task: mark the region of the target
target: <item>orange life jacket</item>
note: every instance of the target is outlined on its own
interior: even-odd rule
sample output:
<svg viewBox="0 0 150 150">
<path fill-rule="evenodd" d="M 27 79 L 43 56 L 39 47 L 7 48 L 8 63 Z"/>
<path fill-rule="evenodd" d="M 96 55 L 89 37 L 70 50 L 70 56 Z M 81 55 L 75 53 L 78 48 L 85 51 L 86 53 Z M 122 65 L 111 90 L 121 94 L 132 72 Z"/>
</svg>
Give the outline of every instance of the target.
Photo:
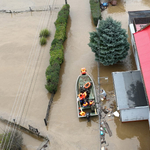
<svg viewBox="0 0 150 150">
<path fill-rule="evenodd" d="M 81 93 L 78 95 L 81 101 L 82 99 L 83 101 L 84 97 L 83 93 Z"/>
<path fill-rule="evenodd" d="M 81 68 L 81 72 L 83 76 L 84 75 L 86 74 L 86 69 L 85 68 Z"/>
<path fill-rule="evenodd" d="M 83 107 L 86 107 L 88 104 L 86 101 L 83 105 Z"/>
<path fill-rule="evenodd" d="M 82 100 L 86 98 L 87 94 L 86 92 L 82 93 L 81 93 L 77 96 L 79 96 L 80 100 Z"/>
<path fill-rule="evenodd" d="M 86 98 L 87 94 L 85 91 L 83 94 L 82 93 L 84 100 Z"/>
<path fill-rule="evenodd" d="M 85 112 L 83 111 L 82 110 L 79 114 L 79 115 L 84 116 L 85 116 Z"/>
<path fill-rule="evenodd" d="M 90 107 L 92 105 L 94 101 L 90 101 L 89 103 Z"/>
</svg>

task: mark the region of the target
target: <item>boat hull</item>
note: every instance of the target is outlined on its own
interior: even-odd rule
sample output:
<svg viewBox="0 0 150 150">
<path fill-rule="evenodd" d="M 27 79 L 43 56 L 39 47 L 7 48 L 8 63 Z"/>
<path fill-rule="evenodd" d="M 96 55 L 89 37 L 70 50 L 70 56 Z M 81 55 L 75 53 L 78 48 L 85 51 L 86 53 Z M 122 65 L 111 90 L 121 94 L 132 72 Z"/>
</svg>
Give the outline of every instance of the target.
<svg viewBox="0 0 150 150">
<path fill-rule="evenodd" d="M 82 116 L 79 114 L 82 109 L 86 114 L 89 113 L 90 113 L 90 117 L 92 116 L 96 116 L 98 115 L 97 106 L 98 106 L 97 102 L 97 98 L 96 94 L 95 85 L 92 79 L 89 75 L 85 74 L 87 75 L 79 75 L 76 81 L 75 92 L 76 90 L 76 96 L 77 112 L 78 118 L 85 118 L 86 116 L 87 115 L 83 116 Z M 82 104 L 81 104 L 78 96 L 81 92 L 81 87 L 83 90 L 84 85 L 87 83 L 89 82 L 91 83 L 91 87 L 88 89 L 89 93 L 88 98 L 87 96 L 86 101 L 94 101 L 95 103 L 95 107 L 94 111 L 92 110 L 90 105 L 89 105 L 85 107 L 84 108 Z"/>
</svg>

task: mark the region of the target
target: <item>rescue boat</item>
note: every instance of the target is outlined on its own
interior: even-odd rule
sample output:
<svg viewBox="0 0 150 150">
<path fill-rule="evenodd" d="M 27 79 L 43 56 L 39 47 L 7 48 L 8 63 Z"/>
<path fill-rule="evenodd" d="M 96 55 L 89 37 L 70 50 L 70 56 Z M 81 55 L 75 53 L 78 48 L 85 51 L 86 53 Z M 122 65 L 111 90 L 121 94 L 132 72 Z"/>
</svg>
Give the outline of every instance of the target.
<svg viewBox="0 0 150 150">
<path fill-rule="evenodd" d="M 77 111 L 78 118 L 82 118 L 86 117 L 89 121 L 89 117 L 96 116 L 98 115 L 98 112 L 97 107 L 98 109 L 97 98 L 96 93 L 95 86 L 94 82 L 90 75 L 88 74 L 87 73 L 85 68 L 81 68 L 81 73 L 77 78 L 75 87 L 76 95 Z"/>
</svg>

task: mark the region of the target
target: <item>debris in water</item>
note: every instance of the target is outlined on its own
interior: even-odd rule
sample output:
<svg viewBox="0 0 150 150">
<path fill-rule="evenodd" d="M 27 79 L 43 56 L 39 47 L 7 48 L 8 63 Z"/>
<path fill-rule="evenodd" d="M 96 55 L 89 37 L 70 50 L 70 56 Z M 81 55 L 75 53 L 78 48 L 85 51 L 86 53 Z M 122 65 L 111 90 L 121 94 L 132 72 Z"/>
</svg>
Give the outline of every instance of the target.
<svg viewBox="0 0 150 150">
<path fill-rule="evenodd" d="M 106 145 L 105 136 L 105 129 L 104 131 L 103 127 L 100 127 L 100 131 L 101 139 L 101 144 L 105 143 Z"/>
<path fill-rule="evenodd" d="M 109 106 L 110 108 L 114 108 L 114 104 L 111 103 Z"/>
<path fill-rule="evenodd" d="M 116 110 L 113 114 L 114 116 L 119 117 L 119 114 Z"/>
<path fill-rule="evenodd" d="M 112 114 L 108 114 L 108 117 L 112 116 L 110 115 Z"/>
<path fill-rule="evenodd" d="M 109 136 L 112 136 L 112 133 L 108 124 L 104 119 L 104 124 L 108 132 Z"/>
<path fill-rule="evenodd" d="M 102 147 L 101 150 L 105 150 L 105 147 Z"/>
<path fill-rule="evenodd" d="M 105 114 L 107 114 L 109 111 L 106 106 L 102 109 Z"/>
<path fill-rule="evenodd" d="M 101 101 L 104 101 L 104 98 L 101 98 Z"/>
</svg>

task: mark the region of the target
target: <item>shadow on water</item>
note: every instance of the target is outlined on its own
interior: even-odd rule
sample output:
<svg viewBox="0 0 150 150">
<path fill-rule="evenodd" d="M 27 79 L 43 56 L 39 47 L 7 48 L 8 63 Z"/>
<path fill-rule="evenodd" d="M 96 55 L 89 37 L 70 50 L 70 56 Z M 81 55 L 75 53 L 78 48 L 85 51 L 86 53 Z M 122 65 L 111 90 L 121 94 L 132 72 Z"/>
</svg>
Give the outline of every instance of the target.
<svg viewBox="0 0 150 150">
<path fill-rule="evenodd" d="M 87 127 L 91 127 L 92 126 L 92 122 L 94 122 L 98 123 L 99 119 L 98 116 L 92 116 L 94 117 L 90 117 L 90 121 L 88 122 L 87 118 L 79 118 L 79 122 L 87 122 Z"/>
</svg>

